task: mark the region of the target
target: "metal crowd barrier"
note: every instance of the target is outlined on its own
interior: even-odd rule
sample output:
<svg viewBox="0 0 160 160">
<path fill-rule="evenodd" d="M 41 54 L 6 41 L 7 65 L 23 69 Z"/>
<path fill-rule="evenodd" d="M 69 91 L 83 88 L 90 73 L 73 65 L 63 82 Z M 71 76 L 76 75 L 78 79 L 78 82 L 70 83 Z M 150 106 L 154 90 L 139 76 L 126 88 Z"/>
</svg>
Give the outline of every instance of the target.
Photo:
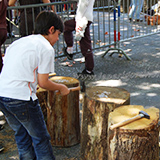
<svg viewBox="0 0 160 160">
<path fill-rule="evenodd" d="M 127 41 L 137 38 L 139 38 L 155 34 L 160 32 L 160 27 L 156 21 L 153 25 L 148 23 L 147 19 L 151 16 L 149 12 L 154 11 L 153 17 L 156 17 L 155 10 L 153 6 L 158 4 L 158 0 L 144 0 L 140 14 L 140 19 L 141 17 L 142 22 L 136 22 L 133 18 L 133 21 L 129 21 L 128 14 L 129 9 L 131 2 L 130 0 L 95 0 L 94 11 L 94 21 L 91 26 L 90 29 L 93 50 L 101 49 L 102 50 L 106 50 L 105 55 L 104 53 L 103 58 L 108 52 L 113 50 L 113 53 L 111 55 L 116 52 L 117 53 L 124 54 L 129 61 L 131 59 L 121 49 L 121 43 Z M 77 2 L 75 1 L 64 1 L 55 0 L 54 2 L 45 4 L 44 3 L 33 5 L 18 6 L 12 7 L 8 7 L 8 11 L 12 11 L 12 14 L 16 9 L 18 17 L 18 10 L 22 9 L 26 10 L 28 8 L 32 8 L 32 12 L 36 6 L 41 10 L 45 9 L 49 10 L 52 8 L 49 6 L 54 5 L 57 13 L 61 16 L 62 20 L 65 21 L 75 16 L 74 11 L 75 11 Z M 3 46 L 3 52 L 7 46 L 15 40 L 20 38 L 19 31 L 19 23 L 15 25 L 14 18 L 8 17 L 7 22 L 9 20 L 10 26 L 13 26 L 13 33 L 15 34 L 15 38 L 11 37 L 7 40 Z M 65 44 L 64 39 L 62 34 L 59 39 L 59 40 L 54 46 L 56 53 L 56 57 L 60 57 L 64 55 L 62 51 Z M 74 53 L 79 53 L 80 51 L 77 41 L 74 41 Z M 156 19 L 158 22 L 158 15 Z"/>
</svg>

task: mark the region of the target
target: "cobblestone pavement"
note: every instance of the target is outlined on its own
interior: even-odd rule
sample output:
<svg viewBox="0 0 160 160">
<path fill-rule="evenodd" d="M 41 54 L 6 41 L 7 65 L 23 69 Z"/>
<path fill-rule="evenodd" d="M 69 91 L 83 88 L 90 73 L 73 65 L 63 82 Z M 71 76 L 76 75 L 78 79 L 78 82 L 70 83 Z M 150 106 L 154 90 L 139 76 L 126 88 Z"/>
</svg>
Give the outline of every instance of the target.
<svg viewBox="0 0 160 160">
<path fill-rule="evenodd" d="M 132 60 L 128 61 L 125 57 L 119 58 L 116 53 L 110 58 L 109 53 L 103 58 L 104 50 L 99 50 L 94 52 L 95 66 L 94 71 L 95 75 L 92 79 L 87 81 L 86 84 L 87 87 L 94 85 L 111 86 L 123 88 L 130 92 L 131 99 L 130 104 L 135 105 L 142 105 L 146 108 L 149 107 L 154 106 L 160 109 L 160 47 L 159 42 L 160 34 L 156 34 L 151 36 L 146 37 L 132 40 L 121 44 L 121 47 L 127 54 Z M 78 78 L 76 73 L 82 71 L 84 68 L 84 63 L 81 62 L 82 57 L 81 53 L 74 56 L 74 62 L 66 60 L 64 57 L 57 59 L 55 64 L 56 68 L 56 74 L 59 76 L 68 76 Z M 4 151 L 0 153 L 0 160 L 18 160 L 18 154 L 16 146 L 14 139 L 14 133 L 6 122 L 3 129 L 0 134 L 0 139 L 5 147 Z M 53 147 L 54 153 L 57 160 L 65 160 L 69 159 L 72 160 L 76 160 L 80 159 L 80 144 L 67 148 Z M 2 114 L 0 117 L 2 124 L 4 118 Z M 81 105 L 80 108 L 81 111 Z"/>
</svg>

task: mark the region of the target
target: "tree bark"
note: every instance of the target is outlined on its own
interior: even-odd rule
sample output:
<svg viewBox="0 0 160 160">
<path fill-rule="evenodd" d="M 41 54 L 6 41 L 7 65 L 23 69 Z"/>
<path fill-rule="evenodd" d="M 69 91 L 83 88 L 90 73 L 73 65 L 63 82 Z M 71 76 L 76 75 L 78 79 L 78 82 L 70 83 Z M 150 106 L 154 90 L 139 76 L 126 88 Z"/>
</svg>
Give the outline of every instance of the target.
<svg viewBox="0 0 160 160">
<path fill-rule="evenodd" d="M 139 111 L 142 110 L 149 114 L 150 115 L 150 119 L 142 118 L 126 125 L 112 130 L 109 130 L 109 153 L 108 160 L 159 160 L 159 131 L 158 127 L 159 113 L 159 109 L 153 107 L 146 109 L 143 108 L 143 106 L 129 105 L 125 105 L 127 106 L 122 106 L 116 109 L 110 114 L 109 118 L 110 124 L 115 124 L 122 121 L 133 117 L 139 114 Z"/>
<path fill-rule="evenodd" d="M 79 91 L 72 91 L 66 96 L 62 96 L 52 91 L 48 91 L 48 99 L 47 118 L 47 127 L 49 132 L 51 136 L 51 142 L 53 146 L 58 146 L 65 147 L 72 146 L 79 143 L 80 141 L 80 126 L 79 107 Z M 76 87 L 79 85 L 79 81 L 76 79 L 70 77 L 66 77 L 56 76 L 51 78 L 52 81 L 59 83 L 64 84 L 70 88 L 71 87 Z"/>
<path fill-rule="evenodd" d="M 41 108 L 44 116 L 45 122 L 47 119 L 47 99 L 48 91 L 44 89 L 43 89 L 38 86 L 37 89 L 36 95 L 37 95 Z"/>
<path fill-rule="evenodd" d="M 82 160 L 106 160 L 108 156 L 108 117 L 109 113 L 113 111 L 116 108 L 124 104 L 129 104 L 130 102 L 130 95 L 126 90 L 114 87 L 94 86 L 96 87 L 93 87 L 87 88 L 86 93 L 84 99 L 82 121 L 81 145 L 81 154 Z"/>
</svg>

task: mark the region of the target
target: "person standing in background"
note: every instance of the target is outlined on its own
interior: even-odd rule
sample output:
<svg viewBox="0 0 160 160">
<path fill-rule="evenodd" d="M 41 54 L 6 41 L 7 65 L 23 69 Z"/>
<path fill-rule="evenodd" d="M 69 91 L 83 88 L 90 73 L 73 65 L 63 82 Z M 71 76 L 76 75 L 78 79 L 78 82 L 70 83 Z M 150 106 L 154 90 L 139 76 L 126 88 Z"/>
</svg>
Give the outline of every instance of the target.
<svg viewBox="0 0 160 160">
<path fill-rule="evenodd" d="M 140 18 L 140 13 L 142 9 L 144 0 L 132 0 L 131 3 L 131 9 L 130 9 L 128 17 L 129 17 L 130 22 L 133 21 L 134 18 L 136 22 L 138 22 L 142 21 Z"/>
<path fill-rule="evenodd" d="M 80 43 L 80 47 L 82 54 L 85 58 L 85 66 L 84 70 L 80 73 L 78 73 L 79 79 L 82 75 L 84 78 L 94 74 L 93 72 L 94 64 L 94 60 L 92 51 L 92 47 L 90 35 L 90 25 L 93 21 L 93 8 L 95 0 L 79 0 L 77 9 L 75 19 L 70 19 L 72 20 L 65 21 L 64 26 L 65 24 L 64 35 L 64 39 L 66 43 L 67 47 L 64 48 L 64 53 L 70 61 L 71 60 L 73 59 L 73 33 L 71 33 L 75 30 L 76 32 L 75 39 L 79 41 Z"/>
<path fill-rule="evenodd" d="M 3 66 L 3 61 L 2 57 L 1 48 L 2 44 L 4 43 L 7 38 L 7 25 L 6 21 L 7 7 L 8 3 L 7 0 L 0 0 L 0 74 Z M 4 148 L 0 142 L 0 152 L 4 150 Z M 3 125 L 0 125 L 0 130 L 4 129 L 3 128 Z"/>
<path fill-rule="evenodd" d="M 39 7 L 34 7 L 34 12 L 33 14 L 32 8 L 27 8 L 26 11 L 27 16 L 26 14 L 25 16 L 25 12 L 24 9 L 21 9 L 20 12 L 20 33 L 21 37 L 28 36 L 26 35 L 31 35 L 33 33 L 34 27 L 34 23 L 37 16 L 40 12 L 41 11 Z M 39 0 L 19 0 L 20 7 L 21 6 L 23 5 L 40 4 L 41 2 L 46 3 L 50 3 L 50 0 L 41 0 L 43 1 Z M 9 0 L 9 6 L 14 6 L 17 1 L 18 0 Z M 52 5 L 51 7 L 54 12 L 54 6 Z M 27 22 L 27 29 L 26 26 L 26 20 Z M 34 18 L 33 16 L 34 13 Z M 27 21 L 26 19 L 27 17 Z"/>
<path fill-rule="evenodd" d="M 12 31 L 13 31 L 13 24 L 11 23 L 12 21 L 13 15 L 12 14 L 12 10 L 8 10 L 7 13 L 6 18 L 7 16 L 6 22 L 7 20 L 7 30 L 8 34 L 7 32 L 7 38 L 12 38 L 10 37 L 14 38 L 15 36 Z"/>
<path fill-rule="evenodd" d="M 7 38 L 7 25 L 6 21 L 7 7 L 8 3 L 7 0 L 0 0 L 0 72 L 1 72 L 3 64 L 1 49 L 2 44 L 4 43 Z"/>
</svg>

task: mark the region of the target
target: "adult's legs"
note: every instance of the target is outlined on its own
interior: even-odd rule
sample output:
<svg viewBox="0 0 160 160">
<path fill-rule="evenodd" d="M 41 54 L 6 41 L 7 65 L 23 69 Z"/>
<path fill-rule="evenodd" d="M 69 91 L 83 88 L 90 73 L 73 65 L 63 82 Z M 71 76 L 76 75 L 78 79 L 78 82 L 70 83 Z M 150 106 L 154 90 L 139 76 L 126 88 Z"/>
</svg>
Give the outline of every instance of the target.
<svg viewBox="0 0 160 160">
<path fill-rule="evenodd" d="M 65 28 L 64 26 L 64 39 L 66 43 L 67 47 L 64 48 L 64 53 L 70 61 L 71 60 L 73 59 L 73 33 L 72 33 L 75 29 L 75 19 L 73 19 L 66 21 L 64 24 Z"/>
<path fill-rule="evenodd" d="M 72 47 L 73 45 L 73 33 L 71 33 L 75 30 L 75 26 L 76 24 L 75 19 L 70 19 L 72 20 L 65 21 L 64 24 L 65 28 L 64 26 L 64 39 L 66 43 L 67 47 Z"/>
<path fill-rule="evenodd" d="M 34 14 L 34 19 L 32 13 L 31 11 L 31 13 L 27 13 L 27 15 L 26 17 L 24 12 L 23 11 L 20 15 L 20 33 L 21 37 L 22 37 L 33 34 L 34 29 L 34 25 L 36 17 L 38 14 L 36 11 Z M 27 22 L 27 26 L 26 28 L 26 24 Z"/>
<path fill-rule="evenodd" d="M 132 0 L 131 4 L 132 2 L 132 7 L 129 13 L 129 19 L 133 19 L 134 17 L 134 16 L 136 9 L 136 1 L 138 0 Z"/>
<path fill-rule="evenodd" d="M 12 10 L 8 10 L 7 13 L 7 19 L 8 17 L 7 24 L 7 29 L 8 35 L 7 36 L 8 38 L 12 37 L 16 37 L 15 36 L 12 31 L 13 29 L 13 24 L 11 23 L 12 21 L 12 16 L 13 18 L 12 14 Z"/>
<path fill-rule="evenodd" d="M 136 20 L 140 20 L 140 16 L 141 8 L 141 0 L 136 0 L 136 5 L 135 18 Z"/>
<path fill-rule="evenodd" d="M 80 41 L 80 47 L 82 54 L 85 58 L 85 69 L 89 71 L 92 71 L 94 67 L 94 60 L 92 50 L 91 42 L 90 31 L 89 27 L 90 27 L 91 22 L 88 22 L 87 26 L 85 30 L 84 37 L 82 37 L 82 39 Z"/>
<path fill-rule="evenodd" d="M 4 43 L 7 37 L 7 29 L 0 29 L 0 74 L 2 69 L 3 63 L 2 57 L 1 48 L 2 44 Z"/>
</svg>

